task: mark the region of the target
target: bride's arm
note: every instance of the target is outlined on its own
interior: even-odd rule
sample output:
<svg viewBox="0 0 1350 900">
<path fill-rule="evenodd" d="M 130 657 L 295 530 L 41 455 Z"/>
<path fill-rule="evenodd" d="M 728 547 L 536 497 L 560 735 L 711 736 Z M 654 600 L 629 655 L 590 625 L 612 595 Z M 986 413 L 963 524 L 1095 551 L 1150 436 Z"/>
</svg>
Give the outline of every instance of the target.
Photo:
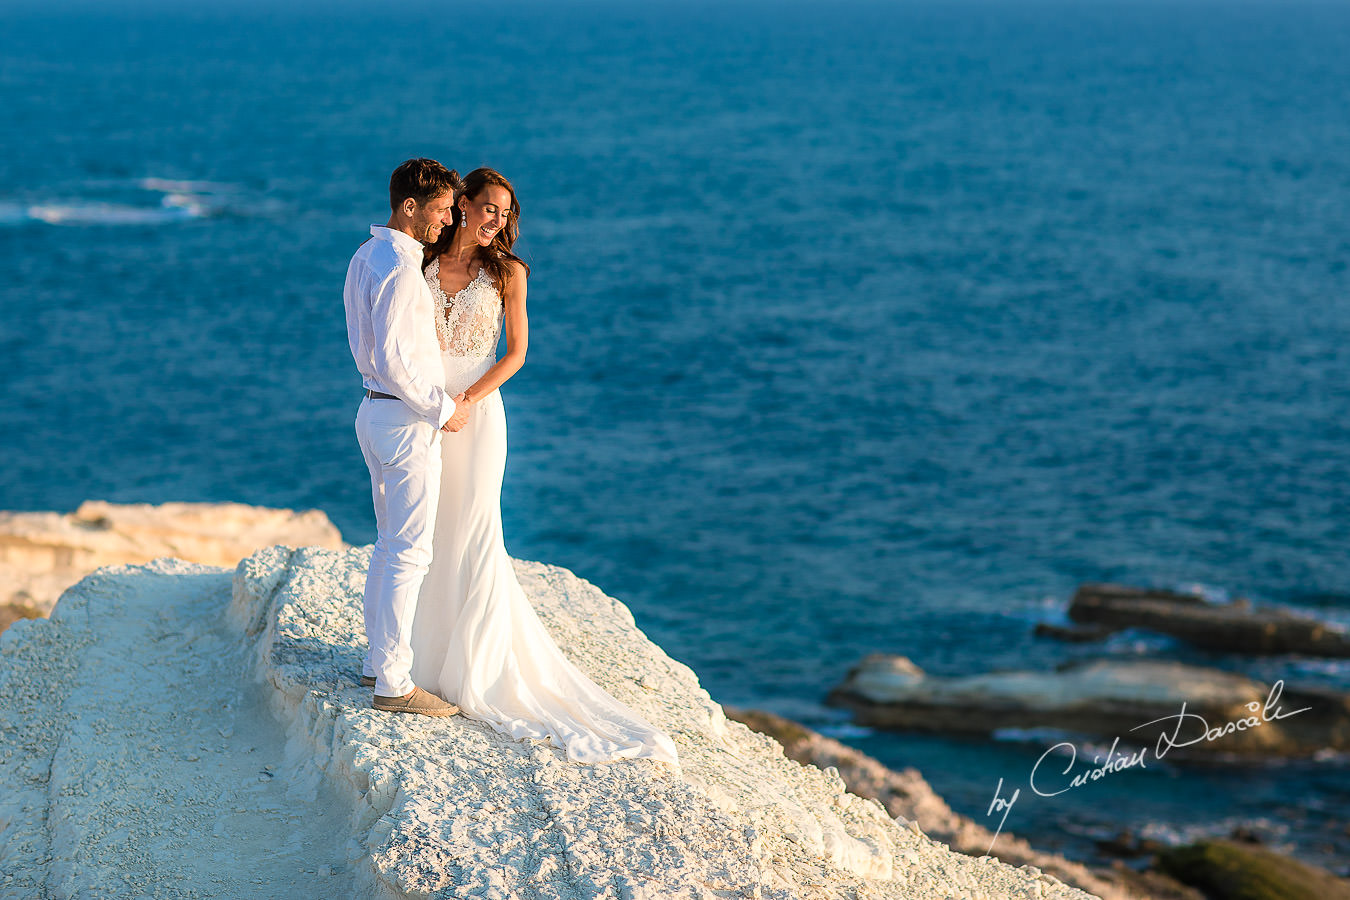
<svg viewBox="0 0 1350 900">
<path fill-rule="evenodd" d="M 527 276 L 522 265 L 512 262 L 513 273 L 507 285 L 504 298 L 505 321 L 504 327 L 507 343 L 507 352 L 477 381 L 465 391 L 464 396 L 469 403 L 475 403 L 498 388 L 513 376 L 524 364 L 528 343 L 528 325 L 526 311 Z"/>
</svg>

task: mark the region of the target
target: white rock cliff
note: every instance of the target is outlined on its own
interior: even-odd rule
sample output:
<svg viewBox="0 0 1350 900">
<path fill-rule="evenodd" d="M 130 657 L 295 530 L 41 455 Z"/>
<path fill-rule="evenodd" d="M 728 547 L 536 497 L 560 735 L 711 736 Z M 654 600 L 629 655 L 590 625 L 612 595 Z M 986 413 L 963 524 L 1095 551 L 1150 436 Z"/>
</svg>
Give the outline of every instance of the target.
<svg viewBox="0 0 1350 900">
<path fill-rule="evenodd" d="M 580 767 L 546 744 L 512 741 L 463 716 L 440 720 L 376 713 L 356 681 L 364 645 L 359 607 L 369 548 L 340 551 L 272 547 L 226 571 L 172 561 L 102 570 L 66 592 L 50 621 L 20 621 L 0 641 L 0 894 L 6 897 L 179 897 L 788 898 L 1089 898 L 1050 876 L 956 853 L 891 819 L 878 803 L 848 794 L 837 774 L 789 761 L 776 741 L 727 720 L 690 671 L 646 639 L 624 606 L 564 569 L 518 561 L 517 572 L 540 617 L 570 658 L 598 683 L 672 736 L 681 754 L 680 772 L 646 760 Z"/>
</svg>

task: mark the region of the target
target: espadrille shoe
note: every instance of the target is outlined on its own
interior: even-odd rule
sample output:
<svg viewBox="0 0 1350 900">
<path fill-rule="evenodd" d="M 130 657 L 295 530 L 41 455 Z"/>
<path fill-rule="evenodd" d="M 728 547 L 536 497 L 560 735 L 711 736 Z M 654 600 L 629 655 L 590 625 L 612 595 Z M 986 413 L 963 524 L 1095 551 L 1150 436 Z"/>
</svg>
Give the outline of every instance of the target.
<svg viewBox="0 0 1350 900">
<path fill-rule="evenodd" d="M 377 679 L 372 676 L 361 675 L 359 679 L 360 685 L 364 687 L 375 687 Z"/>
<path fill-rule="evenodd" d="M 451 716 L 459 712 L 458 707 L 419 687 L 414 687 L 413 691 L 405 697 L 383 697 L 376 694 L 373 698 L 372 708 L 383 711 L 412 713 L 438 717 Z"/>
</svg>

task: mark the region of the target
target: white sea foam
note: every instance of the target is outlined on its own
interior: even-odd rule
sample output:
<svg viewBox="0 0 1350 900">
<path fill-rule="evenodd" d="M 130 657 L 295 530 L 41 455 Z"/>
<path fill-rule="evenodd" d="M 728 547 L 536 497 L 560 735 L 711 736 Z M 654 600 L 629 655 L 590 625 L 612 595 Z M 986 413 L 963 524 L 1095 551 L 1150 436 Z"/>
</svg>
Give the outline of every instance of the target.
<svg viewBox="0 0 1350 900">
<path fill-rule="evenodd" d="M 137 180 L 136 184 L 146 190 L 171 193 L 214 194 L 234 192 L 238 190 L 237 186 L 223 183 L 199 180 L 179 180 L 148 177 Z"/>
<path fill-rule="evenodd" d="M 259 199 L 250 199 L 241 187 L 217 182 L 146 177 L 132 180 L 91 179 L 72 192 L 80 197 L 64 197 L 49 201 L 25 203 L 22 198 L 10 198 L 0 201 L 0 226 L 36 223 L 64 226 L 135 226 L 168 224 L 228 213 L 242 215 L 266 214 L 273 205 Z"/>
<path fill-rule="evenodd" d="M 817 730 L 822 734 L 840 741 L 869 737 L 876 733 L 874 729 L 850 723 L 843 724 L 818 726 Z"/>
<path fill-rule="evenodd" d="M 1146 656 L 1161 653 L 1176 647 L 1179 643 L 1178 639 L 1169 635 L 1133 628 L 1129 628 L 1112 633 L 1104 639 L 1103 646 L 1110 653 L 1116 655 L 1133 655 Z"/>
<path fill-rule="evenodd" d="M 1199 597 L 1210 603 L 1221 604 L 1226 604 L 1232 601 L 1231 593 L 1225 587 L 1198 582 L 1186 582 L 1173 585 L 1172 589 L 1177 592 Z"/>
<path fill-rule="evenodd" d="M 29 206 L 26 210 L 28 220 L 54 225 L 135 225 L 158 224 L 200 217 L 207 211 L 201 204 L 181 202 L 153 207 L 145 207 L 108 203 L 93 203 L 45 204 Z"/>
<path fill-rule="evenodd" d="M 1007 728 L 995 729 L 991 736 L 997 741 L 1050 744 L 1070 740 L 1076 736 L 1072 733 L 1064 730 L 1048 727 L 1036 727 L 1034 728 Z"/>
<path fill-rule="evenodd" d="M 1350 659 L 1319 658 L 1317 659 L 1294 659 L 1290 664 L 1290 670 L 1299 675 L 1307 675 L 1341 677 L 1350 676 Z"/>
<path fill-rule="evenodd" d="M 1288 834 L 1290 829 L 1287 823 L 1268 818 L 1248 818 L 1235 816 L 1207 822 L 1177 825 L 1164 823 L 1145 823 L 1139 829 L 1139 837 L 1157 841 L 1173 846 L 1179 846 L 1205 840 L 1226 837 L 1235 829 L 1240 828 L 1258 832 L 1271 842 L 1278 841 Z"/>
</svg>

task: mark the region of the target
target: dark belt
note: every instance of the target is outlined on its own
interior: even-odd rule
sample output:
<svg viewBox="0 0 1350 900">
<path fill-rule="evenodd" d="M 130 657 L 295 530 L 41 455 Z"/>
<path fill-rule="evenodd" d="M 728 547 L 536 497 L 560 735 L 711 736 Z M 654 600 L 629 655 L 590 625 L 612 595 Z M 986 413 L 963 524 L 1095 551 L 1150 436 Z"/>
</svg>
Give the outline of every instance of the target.
<svg viewBox="0 0 1350 900">
<path fill-rule="evenodd" d="M 372 399 L 400 400 L 399 397 L 385 393 L 380 392 L 367 389 L 365 392 L 366 398 Z"/>
</svg>

